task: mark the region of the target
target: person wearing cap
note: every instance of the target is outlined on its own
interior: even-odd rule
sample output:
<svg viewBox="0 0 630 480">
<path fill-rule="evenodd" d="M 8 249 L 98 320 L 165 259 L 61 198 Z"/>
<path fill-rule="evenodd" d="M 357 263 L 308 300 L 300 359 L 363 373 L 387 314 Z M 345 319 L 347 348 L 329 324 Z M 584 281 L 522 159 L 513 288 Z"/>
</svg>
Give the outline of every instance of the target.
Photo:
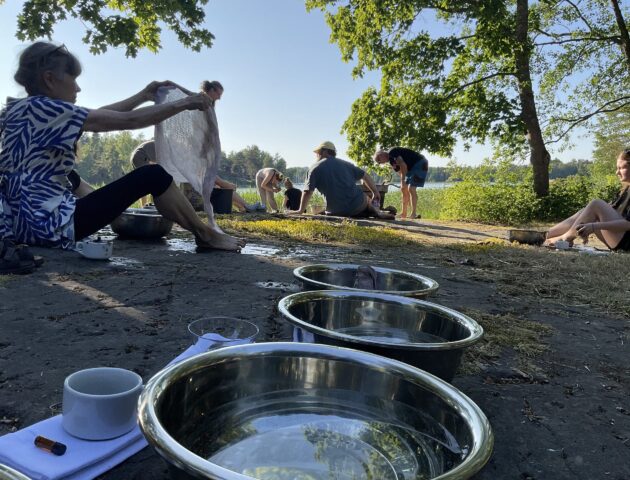
<svg viewBox="0 0 630 480">
<path fill-rule="evenodd" d="M 399 173 L 400 177 L 402 196 L 402 210 L 401 217 L 406 219 L 409 205 L 411 207 L 411 216 L 408 218 L 421 218 L 417 213 L 417 187 L 423 188 L 428 172 L 428 160 L 421 154 L 410 149 L 402 147 L 395 147 L 388 150 L 379 150 L 375 153 L 373 158 L 376 163 L 382 164 L 389 163 L 394 171 Z"/>
<path fill-rule="evenodd" d="M 298 212 L 296 213 L 304 213 L 315 189 L 319 190 L 324 195 L 327 204 L 326 211 L 332 215 L 352 217 L 376 217 L 386 219 L 394 219 L 393 215 L 377 209 L 363 192 L 362 188 L 357 183 L 360 179 L 373 194 L 372 200 L 376 203 L 380 201 L 380 194 L 372 178 L 362 169 L 347 161 L 336 158 L 336 148 L 332 142 L 326 140 L 314 149 L 317 159 L 316 163 L 311 166 L 308 173 Z"/>
</svg>

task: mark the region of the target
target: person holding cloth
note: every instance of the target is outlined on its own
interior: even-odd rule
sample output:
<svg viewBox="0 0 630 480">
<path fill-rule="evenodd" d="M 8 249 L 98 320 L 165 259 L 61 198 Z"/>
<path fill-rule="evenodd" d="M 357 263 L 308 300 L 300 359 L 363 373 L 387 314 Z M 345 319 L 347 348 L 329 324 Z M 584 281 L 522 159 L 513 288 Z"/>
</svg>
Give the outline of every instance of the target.
<svg viewBox="0 0 630 480">
<path fill-rule="evenodd" d="M 326 140 L 314 149 L 317 160 L 310 168 L 307 177 L 299 208 L 296 213 L 304 213 L 315 189 L 319 190 L 324 195 L 327 204 L 326 209 L 327 214 L 350 217 L 375 217 L 383 219 L 393 219 L 394 215 L 381 211 L 372 204 L 356 181 L 361 181 L 373 194 L 372 200 L 376 203 L 380 201 L 380 194 L 372 178 L 363 170 L 349 162 L 336 158 L 336 149 L 333 143 Z"/>
<path fill-rule="evenodd" d="M 389 163 L 394 170 L 400 174 L 400 178 L 402 195 L 402 209 L 401 218 L 407 218 L 408 208 L 411 205 L 411 216 L 408 218 L 421 218 L 417 211 L 417 187 L 423 187 L 428 173 L 428 160 L 421 154 L 410 149 L 402 147 L 395 147 L 388 150 L 378 150 L 374 155 L 374 162 L 381 164 Z"/>
</svg>

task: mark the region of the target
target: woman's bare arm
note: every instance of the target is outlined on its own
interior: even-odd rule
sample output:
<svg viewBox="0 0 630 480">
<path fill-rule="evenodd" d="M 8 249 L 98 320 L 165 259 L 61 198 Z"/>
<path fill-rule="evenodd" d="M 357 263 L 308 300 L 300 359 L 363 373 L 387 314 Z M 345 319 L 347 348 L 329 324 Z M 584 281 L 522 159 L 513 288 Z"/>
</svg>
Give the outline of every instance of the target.
<svg viewBox="0 0 630 480">
<path fill-rule="evenodd" d="M 97 132 L 102 132 L 131 129 L 138 129 L 154 125 L 183 111 L 188 110 L 206 110 L 211 107 L 210 100 L 207 96 L 200 94 L 195 94 L 179 100 L 165 104 L 145 107 L 134 110 L 122 112 L 118 111 L 103 109 L 90 110 L 82 128 L 86 131 Z"/>
<path fill-rule="evenodd" d="M 130 97 L 121 101 L 99 108 L 102 109 L 122 112 L 131 111 L 143 103 L 150 101 L 155 101 L 155 96 L 159 88 L 166 87 L 178 88 L 188 95 L 193 95 L 192 92 L 171 81 L 153 81 L 147 85 L 144 89 Z"/>
</svg>

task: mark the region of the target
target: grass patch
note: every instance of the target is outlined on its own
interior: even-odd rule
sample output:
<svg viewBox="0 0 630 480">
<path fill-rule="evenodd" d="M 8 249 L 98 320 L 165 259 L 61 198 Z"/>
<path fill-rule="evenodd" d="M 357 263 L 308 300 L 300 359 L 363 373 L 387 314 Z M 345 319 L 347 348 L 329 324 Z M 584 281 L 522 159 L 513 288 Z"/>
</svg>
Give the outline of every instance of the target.
<svg viewBox="0 0 630 480">
<path fill-rule="evenodd" d="M 466 308 L 464 312 L 479 323 L 484 328 L 484 337 L 478 344 L 468 349 L 465 353 L 460 372 L 466 374 L 475 374 L 483 367 L 499 357 L 505 348 L 512 348 L 518 355 L 519 365 L 529 367 L 528 360 L 536 357 L 549 349 L 548 345 L 542 339 L 553 332 L 553 328 L 547 325 L 525 319 L 513 314 L 492 314 Z"/>
<path fill-rule="evenodd" d="M 339 223 L 302 218 L 288 219 L 277 218 L 271 219 L 257 219 L 251 215 L 246 218 L 235 216 L 221 216 L 216 219 L 220 227 L 235 232 L 241 232 L 263 237 L 271 237 L 284 240 L 293 240 L 311 243 L 325 243 L 375 245 L 392 247 L 406 245 L 413 243 L 412 237 L 407 232 L 384 227 L 369 227 L 361 226 L 350 220 L 345 220 Z"/>
</svg>

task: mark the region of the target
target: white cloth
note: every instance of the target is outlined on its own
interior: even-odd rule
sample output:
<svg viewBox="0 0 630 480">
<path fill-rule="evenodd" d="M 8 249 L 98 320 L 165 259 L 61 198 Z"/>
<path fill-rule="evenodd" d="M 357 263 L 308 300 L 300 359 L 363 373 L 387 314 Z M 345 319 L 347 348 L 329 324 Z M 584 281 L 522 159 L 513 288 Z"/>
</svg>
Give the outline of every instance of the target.
<svg viewBox="0 0 630 480">
<path fill-rule="evenodd" d="M 213 107 L 206 111 L 191 110 L 181 112 L 156 125 L 154 138 L 157 158 L 157 163 L 163 166 L 167 172 L 171 174 L 176 182 L 188 182 L 196 192 L 202 196 L 209 223 L 214 229 L 221 232 L 215 221 L 210 198 L 217 175 L 221 154 L 221 150 L 217 119 Z M 158 91 L 156 97 L 156 104 L 166 104 L 183 98 L 187 95 L 179 89 L 162 87 Z"/>
<path fill-rule="evenodd" d="M 121 463 L 148 445 L 138 426 L 125 435 L 111 440 L 95 441 L 83 440 L 72 436 L 63 429 L 61 422 L 63 416 L 57 415 L 10 434 L 0 437 L 0 462 L 13 468 L 36 480 L 91 480 Z M 202 341 L 190 347 L 169 363 L 169 366 L 197 354 L 205 352 L 216 342 L 220 342 L 224 347 L 251 342 L 247 340 L 230 340 L 216 334 L 205 334 Z M 63 443 L 68 447 L 64 455 L 58 456 L 34 446 L 34 438 L 39 435 Z"/>
</svg>

